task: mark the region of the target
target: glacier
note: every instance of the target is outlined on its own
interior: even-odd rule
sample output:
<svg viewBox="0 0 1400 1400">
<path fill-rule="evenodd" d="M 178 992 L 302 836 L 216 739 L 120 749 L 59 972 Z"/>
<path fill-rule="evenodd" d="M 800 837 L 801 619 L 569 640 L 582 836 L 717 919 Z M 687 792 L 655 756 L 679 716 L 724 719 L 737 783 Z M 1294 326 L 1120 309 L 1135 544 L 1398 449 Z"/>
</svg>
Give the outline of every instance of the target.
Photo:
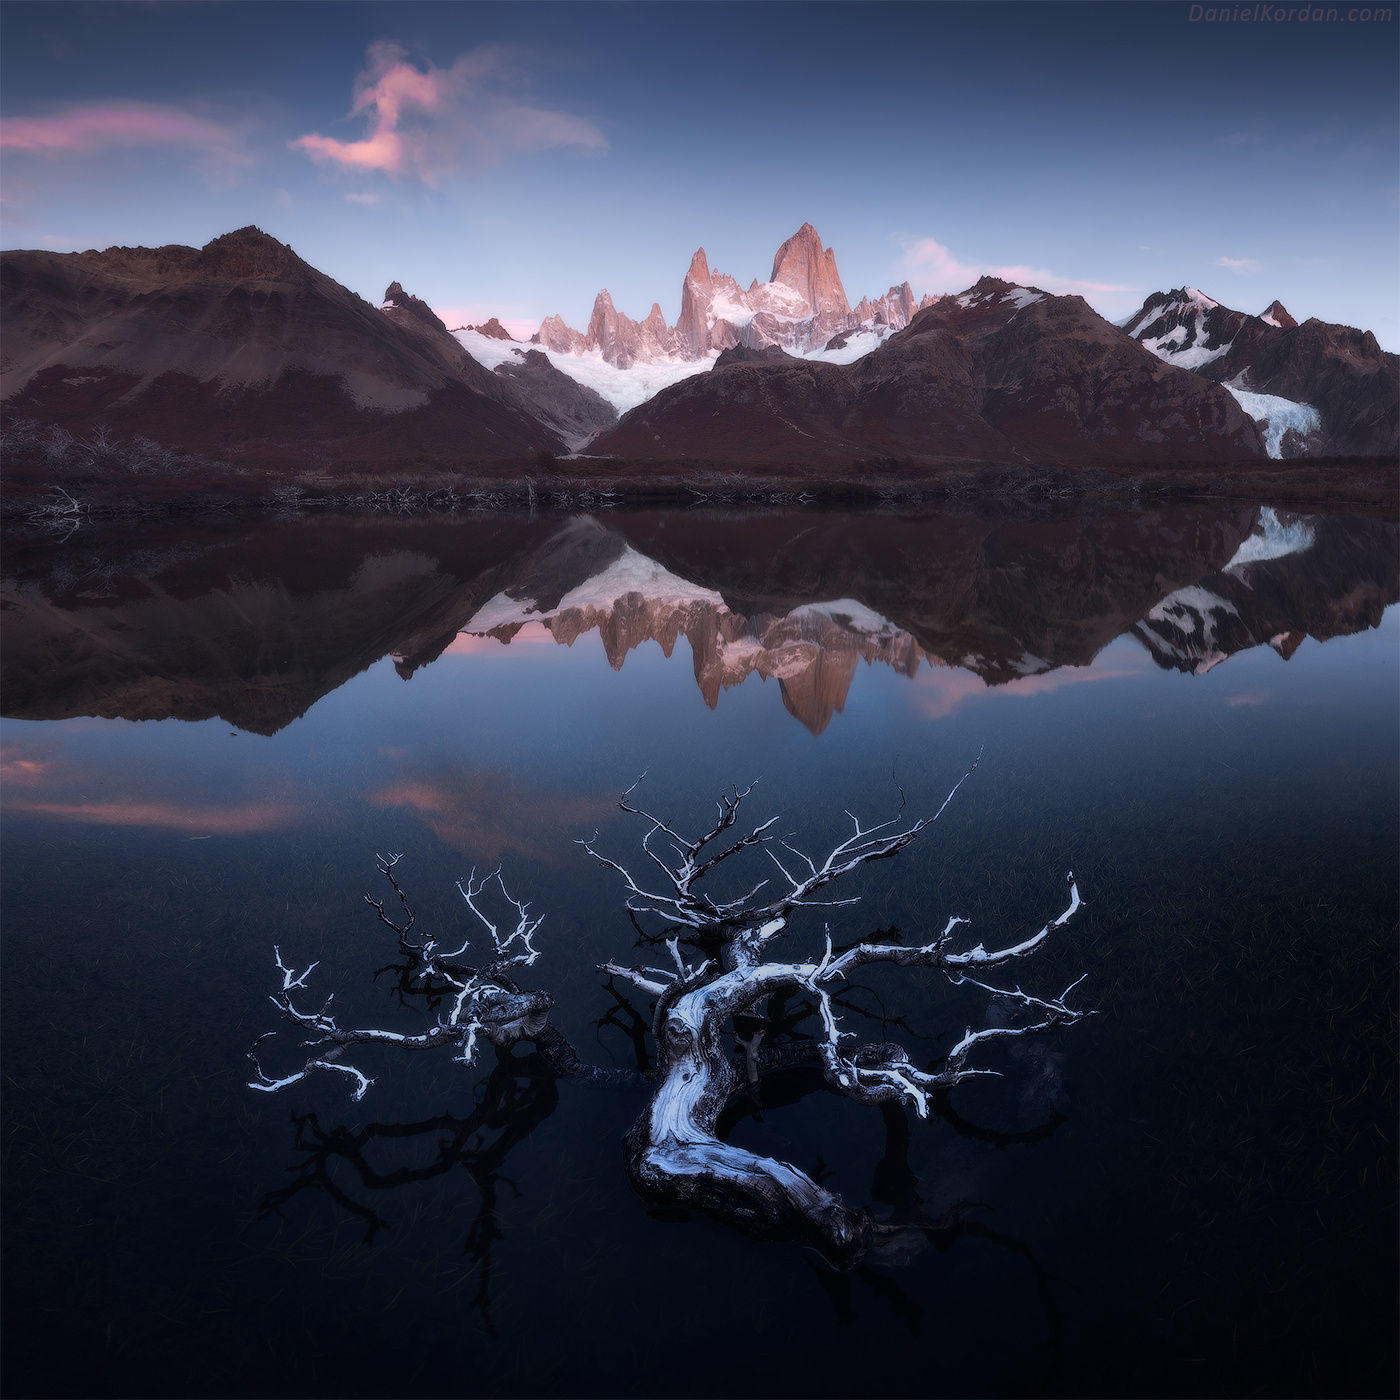
<svg viewBox="0 0 1400 1400">
<path fill-rule="evenodd" d="M 1281 458 L 1283 437 L 1290 428 L 1304 438 L 1321 430 L 1321 419 L 1317 410 L 1311 405 L 1272 395 L 1257 393 L 1240 388 L 1233 382 L 1226 382 L 1223 386 L 1232 394 L 1246 413 L 1259 425 L 1264 436 L 1267 455 L 1272 458 Z"/>
</svg>

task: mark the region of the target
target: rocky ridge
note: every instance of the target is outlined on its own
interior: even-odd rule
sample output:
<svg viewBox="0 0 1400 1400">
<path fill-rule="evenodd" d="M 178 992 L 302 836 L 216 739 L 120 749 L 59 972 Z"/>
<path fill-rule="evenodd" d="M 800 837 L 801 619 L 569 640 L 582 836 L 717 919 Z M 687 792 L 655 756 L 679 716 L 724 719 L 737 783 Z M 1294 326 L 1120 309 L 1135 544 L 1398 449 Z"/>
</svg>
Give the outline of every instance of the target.
<svg viewBox="0 0 1400 1400">
<path fill-rule="evenodd" d="M 1187 287 L 1152 294 L 1122 328 L 1164 361 L 1221 384 L 1234 394 L 1265 432 L 1270 456 L 1395 456 L 1400 453 L 1400 357 L 1381 350 L 1373 333 L 1312 318 L 1300 323 L 1275 299 L 1258 317 L 1225 306 L 1196 289 Z"/>
</svg>

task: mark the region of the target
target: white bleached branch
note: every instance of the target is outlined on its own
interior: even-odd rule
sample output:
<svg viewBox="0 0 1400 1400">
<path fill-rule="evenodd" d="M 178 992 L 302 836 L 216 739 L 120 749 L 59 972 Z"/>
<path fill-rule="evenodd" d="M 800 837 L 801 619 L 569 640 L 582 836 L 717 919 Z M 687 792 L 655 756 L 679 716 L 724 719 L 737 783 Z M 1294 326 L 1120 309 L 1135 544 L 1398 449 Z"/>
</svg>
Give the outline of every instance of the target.
<svg viewBox="0 0 1400 1400">
<path fill-rule="evenodd" d="M 393 929 L 407 964 L 402 970 L 402 987 L 446 1003 L 447 1011 L 424 1033 L 409 1034 L 376 1027 L 342 1028 L 331 1013 L 332 996 L 317 1011 L 304 1008 L 293 999 L 296 992 L 305 990 L 315 962 L 299 973 L 284 962 L 279 947 L 274 947 L 275 962 L 282 979 L 280 989 L 269 997 L 283 1017 L 309 1034 L 302 1047 L 310 1052 L 298 1070 L 280 1077 L 267 1074 L 259 1061 L 258 1046 L 274 1032 L 261 1036 L 248 1053 L 254 1070 L 248 1086 L 263 1092 L 278 1092 L 317 1070 L 343 1073 L 355 1079 L 354 1100 L 361 1099 L 374 1080 L 342 1058 L 351 1047 L 368 1044 L 414 1050 L 453 1047 L 455 1062 L 473 1064 L 480 1038 L 502 1046 L 543 1031 L 550 1002 L 542 993 L 522 993 L 507 974 L 514 968 L 531 965 L 539 955 L 532 940 L 543 919 L 530 917 L 528 904 L 510 897 L 498 870 L 478 881 L 474 869 L 459 889 L 472 912 L 486 927 L 495 957 L 482 969 L 456 963 L 469 946 L 466 941 L 454 952 L 444 954 L 431 936 L 415 942 L 416 915 L 394 873 L 401 856 L 377 856 L 377 866 L 398 898 L 399 914 L 391 917 L 381 900 L 365 895 L 380 921 Z M 483 891 L 494 881 L 517 917 L 514 928 L 505 933 L 486 913 L 480 901 Z"/>
</svg>

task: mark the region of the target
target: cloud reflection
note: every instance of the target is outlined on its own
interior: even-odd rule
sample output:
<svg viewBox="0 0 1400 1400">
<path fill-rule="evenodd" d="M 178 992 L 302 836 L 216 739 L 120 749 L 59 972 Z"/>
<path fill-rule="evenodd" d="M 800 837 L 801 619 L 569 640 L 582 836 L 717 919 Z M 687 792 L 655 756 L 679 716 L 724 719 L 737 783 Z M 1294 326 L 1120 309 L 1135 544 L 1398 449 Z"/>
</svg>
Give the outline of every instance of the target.
<svg viewBox="0 0 1400 1400">
<path fill-rule="evenodd" d="M 492 861 L 507 853 L 556 864 L 567 844 L 559 839 L 594 826 L 611 805 L 604 798 L 555 792 L 536 788 L 503 771 L 444 769 L 434 774 L 414 773 L 380 787 L 369 795 L 369 802 L 378 807 L 408 809 L 418 816 L 442 843 L 476 860 Z"/>
<path fill-rule="evenodd" d="M 78 803 L 28 801 L 6 802 L 6 811 L 108 826 L 160 828 L 187 833 L 230 835 L 242 835 L 278 829 L 295 824 L 303 815 L 302 809 L 294 803 L 270 801 L 223 805 L 119 799 L 114 801 Z"/>
<path fill-rule="evenodd" d="M 1054 692 L 1064 687 L 1094 682 L 1128 678 L 1144 674 L 1145 666 L 1098 668 L 1093 665 L 1087 667 L 1063 667 L 1051 672 L 1019 678 L 992 686 L 970 670 L 937 668 L 922 672 L 914 680 L 916 706 L 926 719 L 939 719 L 947 717 L 969 700 L 976 700 L 991 695 L 1009 695 L 1025 697 Z"/>
<path fill-rule="evenodd" d="M 143 783 L 139 771 L 118 776 L 102 768 L 51 755 L 51 747 L 11 741 L 0 750 L 0 780 L 3 784 L 3 810 L 7 816 L 28 815 L 102 826 L 161 829 L 195 835 L 242 835 L 285 828 L 300 823 L 306 812 L 300 803 L 281 797 L 264 797 L 232 802 L 192 800 L 150 791 L 154 783 Z M 113 787 L 126 788 L 133 783 L 145 785 L 146 792 L 121 791 L 109 796 Z M 108 794 L 93 795 L 104 787 Z"/>
</svg>

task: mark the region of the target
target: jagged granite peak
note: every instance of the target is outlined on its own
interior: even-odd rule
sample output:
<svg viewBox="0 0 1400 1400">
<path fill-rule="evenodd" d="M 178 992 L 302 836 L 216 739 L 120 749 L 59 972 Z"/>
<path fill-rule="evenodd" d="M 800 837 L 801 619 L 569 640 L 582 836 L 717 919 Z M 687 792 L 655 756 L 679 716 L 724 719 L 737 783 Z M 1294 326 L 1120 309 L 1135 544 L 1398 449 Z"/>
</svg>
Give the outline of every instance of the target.
<svg viewBox="0 0 1400 1400">
<path fill-rule="evenodd" d="M 541 325 L 534 342 L 564 353 L 576 352 L 581 344 L 621 368 L 663 357 L 699 360 L 738 345 L 778 345 L 797 351 L 822 348 L 834 335 L 866 326 L 902 330 L 917 310 L 909 283 L 894 287 L 877 299 L 866 298 L 853 311 L 841 281 L 834 251 L 824 246 L 812 224 L 806 223 L 777 250 L 770 279 L 762 284 L 754 277 L 746 287 L 732 276 L 711 266 L 704 246 L 695 250 L 682 283 L 680 313 L 674 327 L 668 326 L 657 302 L 643 322 L 633 322 L 599 294 L 587 332 L 579 334 L 554 316 Z"/>
<path fill-rule="evenodd" d="M 810 223 L 804 222 L 797 232 L 783 243 L 775 256 L 769 281 L 789 287 L 801 294 L 809 310 L 815 315 L 827 314 L 840 317 L 850 311 L 849 303 L 837 269 L 834 250 L 823 246 L 820 236 Z"/>
<path fill-rule="evenodd" d="M 673 353 L 675 349 L 675 334 L 667 324 L 658 304 L 654 303 L 651 311 L 645 321 L 639 322 L 617 311 L 608 292 L 605 288 L 598 293 L 584 340 L 585 348 L 599 351 L 609 363 L 625 370 L 638 361 L 648 362 Z"/>
<path fill-rule="evenodd" d="M 873 304 L 874 317 L 877 324 L 899 329 L 908 324 L 916 313 L 917 308 L 910 283 L 906 281 L 898 286 L 893 286 Z"/>
<path fill-rule="evenodd" d="M 586 348 L 585 335 L 568 326 L 560 315 L 552 314 L 544 319 L 530 343 L 542 345 L 545 349 L 559 353 L 573 354 L 580 353 Z"/>
<path fill-rule="evenodd" d="M 1289 329 L 1295 327 L 1298 323 L 1278 299 L 1274 299 L 1261 315 L 1262 320 L 1281 329 Z"/>
</svg>

